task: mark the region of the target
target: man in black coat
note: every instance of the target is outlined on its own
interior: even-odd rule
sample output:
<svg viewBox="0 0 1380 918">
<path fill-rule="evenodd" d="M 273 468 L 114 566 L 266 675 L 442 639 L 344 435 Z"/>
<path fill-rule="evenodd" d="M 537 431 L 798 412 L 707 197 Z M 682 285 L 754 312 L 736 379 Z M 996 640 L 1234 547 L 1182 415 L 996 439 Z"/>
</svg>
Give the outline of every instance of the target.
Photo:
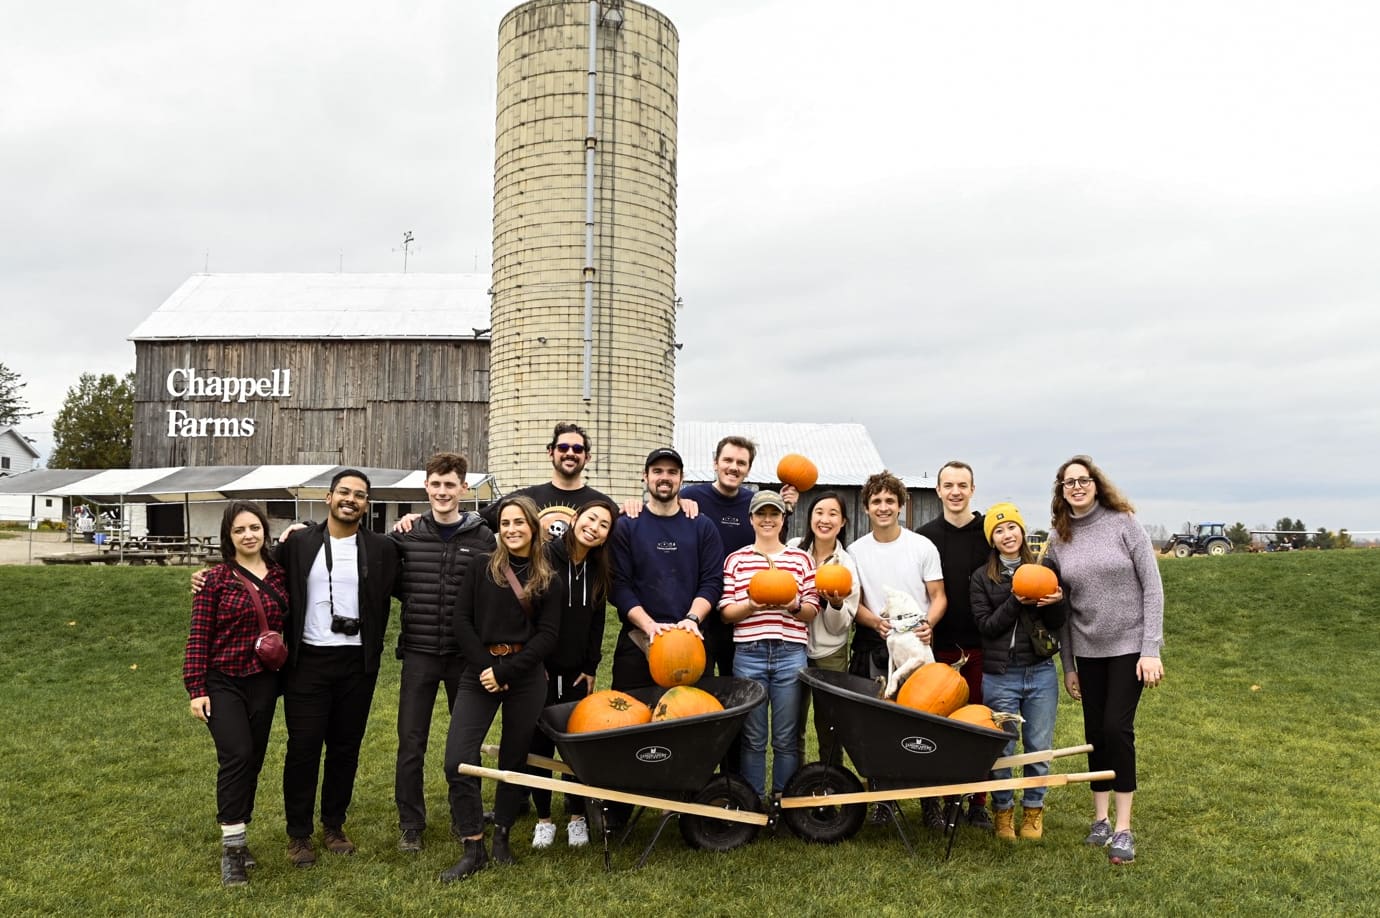
<svg viewBox="0 0 1380 918">
<path fill-rule="evenodd" d="M 290 609 L 285 629 L 290 655 L 284 678 L 284 712 L 288 735 L 283 784 L 290 861 L 297 867 L 311 867 L 317 859 L 312 839 L 317 781 L 321 775 L 321 819 L 324 845 L 333 853 L 352 854 L 356 848 L 342 830 L 352 795 L 361 744 L 377 679 L 394 586 L 399 570 L 397 547 L 389 538 L 360 527 L 367 516 L 370 484 L 363 472 L 349 468 L 334 475 L 327 499 L 328 521 L 301 529 L 281 545 L 278 556 L 287 576 Z M 322 776 L 322 745 L 326 751 Z"/>
<path fill-rule="evenodd" d="M 477 513 L 460 511 L 459 502 L 466 490 L 467 458 L 457 453 L 435 453 L 425 466 L 425 486 L 431 511 L 413 520 L 406 531 L 396 531 L 389 537 L 396 543 L 403 562 L 398 592 L 402 600 L 401 629 L 396 654 L 402 662 L 398 716 L 398 747 L 395 778 L 395 795 L 399 816 L 399 851 L 413 853 L 421 851 L 426 818 L 424 764 L 438 687 L 445 686 L 448 711 L 453 709 L 464 661 L 452 625 L 456 598 L 476 572 L 475 559 L 494 550 L 494 535 Z M 448 774 L 453 825 L 458 818 L 458 774 Z"/>
</svg>

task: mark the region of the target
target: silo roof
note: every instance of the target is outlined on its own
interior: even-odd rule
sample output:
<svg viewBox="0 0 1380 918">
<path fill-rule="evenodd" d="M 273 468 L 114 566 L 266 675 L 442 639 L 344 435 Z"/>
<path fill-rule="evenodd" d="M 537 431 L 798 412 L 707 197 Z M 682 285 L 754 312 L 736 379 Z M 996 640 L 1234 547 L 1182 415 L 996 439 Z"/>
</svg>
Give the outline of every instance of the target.
<svg viewBox="0 0 1380 918">
<path fill-rule="evenodd" d="M 132 332 L 129 341 L 198 339 L 403 339 L 410 338 L 473 339 L 485 334 L 490 326 L 489 276 L 481 274 L 305 274 L 273 273 L 265 274 L 194 274 Z"/>
<path fill-rule="evenodd" d="M 776 483 L 776 464 L 785 454 L 798 453 L 807 457 L 819 468 L 819 485 L 862 486 L 868 477 L 887 467 L 864 425 L 856 423 L 728 422 L 680 422 L 675 425 L 674 444 L 686 464 L 683 478 L 689 482 L 714 481 L 713 459 L 717 443 L 726 435 L 746 436 L 757 444 L 757 455 L 746 481 L 752 484 Z M 901 476 L 907 487 L 930 487 L 930 483 L 914 476 Z"/>
</svg>

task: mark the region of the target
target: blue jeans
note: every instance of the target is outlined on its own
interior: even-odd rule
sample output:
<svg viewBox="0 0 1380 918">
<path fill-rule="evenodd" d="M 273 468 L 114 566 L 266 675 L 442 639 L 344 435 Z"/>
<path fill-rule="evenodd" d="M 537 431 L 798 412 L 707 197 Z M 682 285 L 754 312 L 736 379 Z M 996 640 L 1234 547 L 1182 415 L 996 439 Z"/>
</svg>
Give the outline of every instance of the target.
<svg viewBox="0 0 1380 918">
<path fill-rule="evenodd" d="M 779 640 L 760 640 L 736 644 L 733 671 L 735 677 L 750 679 L 767 689 L 768 702 L 753 709 L 746 718 L 742 732 L 742 775 L 761 797 L 766 785 L 766 749 L 768 733 L 768 707 L 770 711 L 771 743 L 773 752 L 772 791 L 781 791 L 799 766 L 799 746 L 796 734 L 799 714 L 801 689 L 797 673 L 807 664 L 806 645 Z"/>
<path fill-rule="evenodd" d="M 1058 703 L 1059 679 L 1052 657 L 1029 667 L 1012 667 L 1004 674 L 983 673 L 983 694 L 985 703 L 995 712 L 1020 714 L 1024 719 L 1024 724 L 1007 724 L 1005 729 L 1013 735 L 1002 754 L 1007 756 L 1015 754 L 1017 727 L 1021 736 L 1024 753 L 1051 749 Z M 1024 788 L 1022 804 L 1026 809 L 1042 807 L 1047 787 Z M 992 806 L 997 810 L 1013 809 L 1014 795 L 1011 789 L 991 792 Z M 1044 776 L 1049 772 L 1049 764 L 1041 762 L 1024 765 L 1023 772 L 1024 777 Z M 1011 779 L 1012 771 L 1007 769 L 993 769 L 993 780 Z"/>
</svg>

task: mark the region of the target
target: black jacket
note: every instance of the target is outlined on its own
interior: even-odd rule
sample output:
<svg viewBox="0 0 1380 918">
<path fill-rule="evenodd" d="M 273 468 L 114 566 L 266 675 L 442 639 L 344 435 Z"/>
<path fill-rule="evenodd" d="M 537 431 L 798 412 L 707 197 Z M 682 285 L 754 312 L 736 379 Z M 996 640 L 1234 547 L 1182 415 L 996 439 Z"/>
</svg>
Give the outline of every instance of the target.
<svg viewBox="0 0 1380 918">
<path fill-rule="evenodd" d="M 562 597 L 561 622 L 556 649 L 547 660 L 547 671 L 558 674 L 574 672 L 594 675 L 601 661 L 606 619 L 606 596 L 598 593 L 586 564 L 572 565 L 563 539 L 554 539 L 545 545 L 547 556 L 557 573 Z"/>
<path fill-rule="evenodd" d="M 530 597 L 533 614 L 528 617 L 506 580 L 502 585 L 495 583 L 486 570 L 491 556 L 486 554 L 475 560 L 475 577 L 468 578 L 466 589 L 460 594 L 455 612 L 454 628 L 468 672 L 477 676 L 486 668 L 492 667 L 497 682 L 505 684 L 540 669 L 556 645 L 564 589 L 560 578 L 554 578 L 542 594 Z M 500 657 L 489 654 L 488 645 L 519 642 L 525 646 L 518 653 Z M 526 561 L 514 560 L 513 569 L 520 583 L 526 584 L 528 575 Z"/>
<path fill-rule="evenodd" d="M 1034 653 L 1029 635 L 1021 620 L 1020 611 L 1028 611 L 1037 622 L 1042 621 L 1051 633 L 1057 634 L 1067 618 L 1067 600 L 1044 607 L 1022 604 L 1011 592 L 1011 575 L 1002 570 L 1000 582 L 994 582 L 988 577 L 985 565 L 972 573 L 970 581 L 970 595 L 973 617 L 981 636 L 983 655 L 983 669 L 985 673 L 1003 674 L 1012 666 L 1030 666 L 1049 658 L 1040 657 Z M 1055 568 L 1047 561 L 1045 566 Z"/>
<path fill-rule="evenodd" d="M 387 536 L 360 528 L 358 532 L 357 551 L 359 586 L 360 633 L 365 659 L 365 672 L 377 672 L 391 608 L 392 593 L 399 568 L 397 548 Z M 290 651 L 289 666 L 296 666 L 303 637 L 307 605 L 307 582 L 310 571 L 323 544 L 327 523 L 309 524 L 281 543 L 276 554 L 286 573 L 289 593 L 289 612 L 285 625 L 285 635 Z"/>
<path fill-rule="evenodd" d="M 477 513 L 464 513 L 460 521 L 460 527 L 448 541 L 443 538 L 431 511 L 414 521 L 411 532 L 390 534 L 401 556 L 402 566 L 398 592 L 402 601 L 401 626 L 396 653 L 400 659 L 405 651 L 442 655 L 460 653 L 460 648 L 452 627 L 454 606 L 469 577 L 475 576 L 475 558 L 493 552 L 494 535 Z"/>
</svg>

